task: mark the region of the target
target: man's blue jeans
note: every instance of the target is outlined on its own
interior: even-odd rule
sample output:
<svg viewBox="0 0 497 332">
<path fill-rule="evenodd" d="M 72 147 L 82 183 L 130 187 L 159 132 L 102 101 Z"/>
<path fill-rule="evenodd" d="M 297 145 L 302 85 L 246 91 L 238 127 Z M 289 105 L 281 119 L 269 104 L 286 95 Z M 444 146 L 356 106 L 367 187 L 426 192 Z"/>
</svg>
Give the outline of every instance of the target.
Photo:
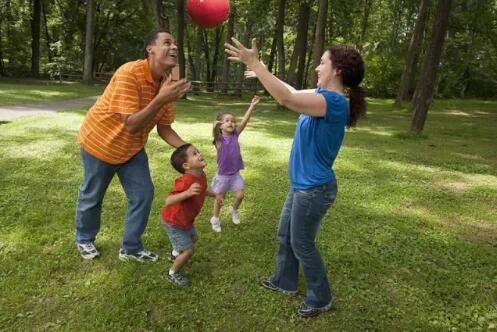
<svg viewBox="0 0 497 332">
<path fill-rule="evenodd" d="M 128 200 L 128 210 L 125 224 L 125 228 L 121 246 L 127 253 L 135 253 L 141 251 L 143 247 L 141 240 L 141 236 L 145 229 L 147 224 L 154 194 L 154 187 L 150 175 L 147 153 L 143 149 L 125 163 L 116 165 L 109 164 L 94 157 L 81 148 L 80 152 L 84 170 L 84 179 L 79 189 L 76 216 L 76 241 L 80 243 L 89 241 L 94 242 L 100 228 L 102 203 L 106 191 L 113 177 L 117 173 Z"/>
<path fill-rule="evenodd" d="M 277 270 L 270 280 L 274 285 L 284 290 L 296 292 L 298 285 L 299 262 L 302 267 L 307 285 L 307 294 L 305 302 L 311 308 L 321 308 L 331 303 L 332 297 L 324 265 L 319 252 L 315 244 L 315 240 L 319 227 L 324 216 L 336 198 L 337 190 L 336 183 L 319 186 L 308 190 L 291 190 L 288 194 L 282 210 L 278 229 L 279 249 L 277 260 Z"/>
</svg>

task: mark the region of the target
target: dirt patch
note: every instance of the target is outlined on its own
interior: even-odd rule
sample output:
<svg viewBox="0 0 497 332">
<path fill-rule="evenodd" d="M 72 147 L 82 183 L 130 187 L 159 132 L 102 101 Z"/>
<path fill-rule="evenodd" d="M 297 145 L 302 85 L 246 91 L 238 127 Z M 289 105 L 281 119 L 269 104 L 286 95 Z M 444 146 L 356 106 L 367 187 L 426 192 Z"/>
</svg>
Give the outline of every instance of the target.
<svg viewBox="0 0 497 332">
<path fill-rule="evenodd" d="M 497 247 L 497 224 L 493 223 L 489 221 L 465 221 L 455 220 L 454 223 L 456 225 L 455 229 L 459 238 L 469 241 L 473 242 L 484 243 L 488 244 L 494 247 Z"/>
<path fill-rule="evenodd" d="M 459 181 L 455 181 L 451 182 L 447 182 L 442 184 L 442 186 L 446 188 L 455 192 L 464 192 L 471 187 L 468 183 Z"/>
</svg>

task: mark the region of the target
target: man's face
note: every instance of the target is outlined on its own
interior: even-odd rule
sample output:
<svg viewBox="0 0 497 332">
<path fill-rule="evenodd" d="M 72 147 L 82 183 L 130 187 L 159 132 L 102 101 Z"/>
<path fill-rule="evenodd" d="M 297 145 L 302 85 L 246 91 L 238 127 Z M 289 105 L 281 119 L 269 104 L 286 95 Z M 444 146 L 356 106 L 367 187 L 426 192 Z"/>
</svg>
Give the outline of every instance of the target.
<svg viewBox="0 0 497 332">
<path fill-rule="evenodd" d="M 154 44 L 149 45 L 147 48 L 149 54 L 149 58 L 159 64 L 167 68 L 170 68 L 175 66 L 177 62 L 177 46 L 175 41 L 171 34 L 164 32 L 160 32 L 162 33 L 158 33 Z"/>
</svg>

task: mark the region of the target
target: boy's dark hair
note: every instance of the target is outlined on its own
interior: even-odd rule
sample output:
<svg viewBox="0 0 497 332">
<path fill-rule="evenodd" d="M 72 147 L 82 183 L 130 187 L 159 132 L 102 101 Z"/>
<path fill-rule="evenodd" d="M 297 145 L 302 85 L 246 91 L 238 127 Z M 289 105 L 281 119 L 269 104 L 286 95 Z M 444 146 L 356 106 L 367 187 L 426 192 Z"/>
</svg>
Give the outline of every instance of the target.
<svg viewBox="0 0 497 332">
<path fill-rule="evenodd" d="M 172 154 L 170 159 L 172 167 L 175 169 L 179 172 L 183 174 L 185 173 L 185 169 L 184 169 L 183 165 L 187 160 L 187 149 L 193 144 L 186 143 L 177 148 Z"/>
<path fill-rule="evenodd" d="M 161 28 L 159 29 L 157 29 L 150 32 L 144 37 L 144 45 L 143 47 L 144 51 L 144 55 L 146 59 L 148 56 L 147 47 L 154 44 L 157 38 L 157 35 L 160 33 L 166 33 L 170 34 L 170 33 L 167 29 Z"/>
</svg>

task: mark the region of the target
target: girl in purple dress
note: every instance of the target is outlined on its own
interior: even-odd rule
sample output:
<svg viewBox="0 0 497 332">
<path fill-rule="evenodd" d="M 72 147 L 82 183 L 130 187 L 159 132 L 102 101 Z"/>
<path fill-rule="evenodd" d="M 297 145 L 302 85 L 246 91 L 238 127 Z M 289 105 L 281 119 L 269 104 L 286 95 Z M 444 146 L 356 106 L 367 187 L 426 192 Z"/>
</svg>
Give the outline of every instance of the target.
<svg viewBox="0 0 497 332">
<path fill-rule="evenodd" d="M 216 233 L 221 231 L 220 217 L 221 204 L 227 192 L 234 192 L 234 200 L 232 206 L 230 206 L 230 213 L 234 224 L 240 224 L 240 215 L 238 209 L 244 197 L 244 181 L 238 172 L 245 167 L 241 156 L 238 138 L 248 122 L 255 106 L 259 103 L 260 97 L 254 96 L 249 107 L 240 123 L 236 124 L 236 119 L 234 114 L 230 112 L 225 112 L 219 113 L 214 122 L 213 131 L 213 142 L 217 151 L 217 162 L 218 168 L 215 176 L 212 181 L 212 190 L 216 195 L 213 212 L 213 216 L 210 221 L 212 228 Z"/>
</svg>

